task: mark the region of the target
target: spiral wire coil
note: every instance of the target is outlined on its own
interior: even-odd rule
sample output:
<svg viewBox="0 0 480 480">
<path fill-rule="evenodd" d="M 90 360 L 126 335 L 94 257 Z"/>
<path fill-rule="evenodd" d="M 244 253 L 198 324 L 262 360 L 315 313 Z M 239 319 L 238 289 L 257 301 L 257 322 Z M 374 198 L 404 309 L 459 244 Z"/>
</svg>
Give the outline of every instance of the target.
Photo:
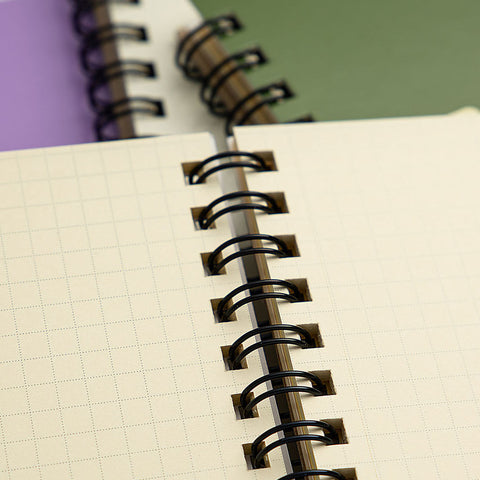
<svg viewBox="0 0 480 480">
<path fill-rule="evenodd" d="M 98 25 L 96 21 L 95 14 L 100 7 L 104 7 L 111 3 L 133 6 L 139 4 L 141 0 L 72 0 L 73 7 L 72 18 L 72 23 L 76 32 L 80 39 L 79 57 L 82 68 L 87 78 L 87 93 L 90 105 L 95 115 L 93 127 L 98 141 L 113 140 L 118 139 L 117 121 L 124 117 L 130 117 L 137 114 L 153 116 L 165 116 L 162 100 L 148 97 L 130 96 L 114 100 L 109 87 L 117 80 L 121 81 L 127 76 L 140 76 L 146 78 L 152 78 L 156 76 L 155 68 L 152 63 L 134 59 L 116 60 L 108 63 L 104 61 L 102 49 L 105 45 L 120 41 L 144 42 L 148 41 L 148 33 L 143 26 L 128 23 L 116 24 L 110 23 Z"/>
<path fill-rule="evenodd" d="M 265 400 L 292 393 L 304 395 L 322 396 L 331 394 L 328 387 L 315 373 L 298 370 L 272 371 L 256 379 L 246 386 L 239 396 L 238 408 L 242 418 L 255 417 L 256 406 Z M 266 466 L 265 459 L 269 452 L 285 445 L 312 442 L 328 445 L 341 444 L 339 434 L 333 425 L 327 421 L 306 419 L 282 423 L 265 431 L 252 442 L 250 454 L 251 464 L 254 469 Z M 231 370 L 246 368 L 245 359 L 254 351 L 281 345 L 305 349 L 319 347 L 312 333 L 303 326 L 282 323 L 258 326 L 246 332 L 234 341 L 228 348 L 225 359 Z M 216 304 L 215 313 L 218 322 L 231 321 L 234 313 L 243 306 L 268 299 L 293 303 L 307 301 L 306 296 L 293 281 L 279 279 L 261 279 L 247 282 L 229 292 Z M 269 254 L 279 257 L 292 256 L 292 252 L 284 241 L 276 236 L 258 233 L 250 233 L 232 238 L 222 243 L 208 255 L 206 265 L 210 274 L 215 275 L 232 260 L 250 255 Z M 202 209 L 198 218 L 201 229 L 208 229 L 219 216 L 239 210 L 258 210 L 268 213 L 279 213 L 280 207 L 269 194 L 251 191 L 240 191 L 220 196 Z M 225 168 L 251 168 L 257 171 L 269 171 L 262 157 L 253 153 L 228 151 L 214 155 L 195 165 L 188 175 L 188 183 L 192 185 L 203 183 L 209 175 Z M 315 476 L 339 480 L 347 480 L 344 474 L 334 470 L 312 468 L 288 474 L 277 480 L 309 479 Z M 218 205 L 231 200 L 242 200 L 238 203 L 213 211 Z M 212 162 L 231 157 L 231 165 L 222 164 L 211 167 Z M 267 385 L 266 390 L 255 396 L 253 390 L 262 385 Z M 237 247 L 234 253 L 221 257 L 227 247 Z M 295 383 L 297 379 L 309 382 L 309 385 Z M 280 436 L 271 442 L 270 437 L 276 434 Z M 261 242 L 261 246 L 253 246 L 252 242 Z M 245 294 L 241 299 L 235 299 L 239 294 Z M 264 246 L 263 242 L 269 242 L 272 246 Z"/>
</svg>

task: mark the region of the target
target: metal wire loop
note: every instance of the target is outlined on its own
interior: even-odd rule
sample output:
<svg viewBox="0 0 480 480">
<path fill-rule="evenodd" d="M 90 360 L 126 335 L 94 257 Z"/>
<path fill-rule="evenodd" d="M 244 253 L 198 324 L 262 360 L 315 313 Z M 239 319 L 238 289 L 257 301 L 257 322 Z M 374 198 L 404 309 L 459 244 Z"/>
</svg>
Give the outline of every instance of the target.
<svg viewBox="0 0 480 480">
<path fill-rule="evenodd" d="M 279 480 L 305 480 L 311 476 L 322 476 L 332 478 L 338 480 L 347 480 L 341 473 L 335 471 L 320 469 L 316 469 L 314 470 L 307 470 L 300 472 L 296 472 L 288 474 L 278 479 Z"/>
<path fill-rule="evenodd" d="M 138 97 L 130 97 L 125 99 L 106 105 L 104 110 L 96 118 L 94 127 L 96 132 L 97 140 L 101 141 L 112 140 L 116 139 L 116 136 L 109 136 L 106 129 L 111 126 L 117 119 L 122 117 L 140 113 L 155 116 L 163 116 L 164 112 L 163 105 L 161 101 L 148 98 Z"/>
<path fill-rule="evenodd" d="M 128 75 L 132 75 L 141 76 L 147 78 L 151 78 L 155 77 L 154 65 L 149 62 L 137 61 L 133 60 L 131 61 L 117 61 L 104 66 L 92 74 L 88 87 L 88 95 L 90 103 L 93 109 L 98 113 L 104 110 L 109 103 L 109 97 L 101 99 L 99 92 L 105 87 L 114 79 Z"/>
<path fill-rule="evenodd" d="M 266 63 L 266 57 L 259 47 L 253 47 L 232 55 L 226 58 L 210 71 L 208 75 L 203 79 L 202 86 L 200 93 L 201 98 L 207 105 L 211 113 L 220 116 L 228 115 L 228 111 L 223 103 L 217 98 L 220 90 L 234 74 L 242 70 L 248 70 L 259 65 Z M 232 63 L 231 67 L 214 81 L 215 76 L 225 67 L 229 64 Z"/>
<path fill-rule="evenodd" d="M 284 241 L 274 236 L 266 234 L 246 234 L 231 239 L 223 243 L 212 252 L 208 257 L 207 262 L 207 266 L 211 274 L 215 275 L 228 263 L 234 259 L 250 255 L 261 254 L 269 254 L 281 257 L 287 257 L 292 256 L 292 253 Z M 252 240 L 265 240 L 273 243 L 277 245 L 277 249 L 269 247 L 250 247 L 243 249 L 241 249 L 227 256 L 220 261 L 216 261 L 216 258 L 221 254 L 222 250 L 232 245 Z"/>
<path fill-rule="evenodd" d="M 315 441 L 320 442 L 326 445 L 330 445 L 338 443 L 338 436 L 334 428 L 326 422 L 315 420 L 300 420 L 275 426 L 266 431 L 255 439 L 251 446 L 252 463 L 254 468 L 260 468 L 262 460 L 266 454 L 275 448 L 290 443 L 295 443 L 301 441 Z M 308 426 L 320 428 L 324 431 L 324 435 L 314 434 L 306 434 L 286 436 L 267 445 L 259 450 L 261 443 L 271 435 L 280 432 L 291 431 L 295 428 Z M 344 477 L 332 477 L 341 479 Z"/>
<path fill-rule="evenodd" d="M 240 406 L 243 408 L 246 415 L 250 414 L 254 406 L 262 400 L 276 394 L 274 393 L 261 397 L 261 396 L 271 392 L 279 391 L 279 388 L 274 388 L 257 397 L 251 401 L 248 400 L 248 395 L 258 386 L 269 381 L 273 382 L 277 380 L 282 380 L 288 377 L 304 378 L 310 381 L 315 392 L 312 392 L 315 396 L 328 394 L 326 387 L 318 377 L 312 373 L 303 371 L 289 370 L 291 371 L 283 371 L 271 373 L 258 378 L 245 387 L 243 391 L 241 392 L 239 400 Z M 253 400 L 257 400 L 256 402 L 252 404 Z"/>
<path fill-rule="evenodd" d="M 192 64 L 192 59 L 195 53 L 207 40 L 217 35 L 224 35 L 240 29 L 241 25 L 236 16 L 232 14 L 224 15 L 207 20 L 196 28 L 189 32 L 180 42 L 177 49 L 175 57 L 175 63 L 184 73 L 188 78 L 197 79 L 202 78 L 198 68 Z M 185 47 L 204 29 L 206 33 L 192 43 L 188 49 Z"/>
<path fill-rule="evenodd" d="M 242 125 L 258 110 L 263 106 L 276 103 L 282 100 L 290 98 L 294 96 L 292 91 L 285 81 L 280 81 L 254 90 L 237 103 L 230 112 L 226 120 L 225 131 L 227 135 L 232 135 L 232 130 L 234 125 Z M 241 112 L 248 102 L 258 95 L 264 97 L 264 99 L 259 101 L 253 106 L 244 112 L 238 120 L 236 120 L 237 115 Z"/>
<path fill-rule="evenodd" d="M 254 209 L 263 211 L 270 214 L 281 213 L 281 209 L 273 197 L 265 193 L 253 191 L 238 191 L 219 197 L 201 210 L 197 219 L 201 229 L 206 229 L 217 219 L 224 214 L 236 211 Z M 266 205 L 252 202 L 250 203 L 242 203 L 231 205 L 211 214 L 210 213 L 215 206 L 222 202 L 245 197 L 257 198 L 266 202 Z"/>
<path fill-rule="evenodd" d="M 217 306 L 216 312 L 220 321 L 228 321 L 229 316 L 237 309 L 246 304 L 260 299 L 275 298 L 286 300 L 290 302 L 296 302 L 303 301 L 304 297 L 296 285 L 286 280 L 274 279 L 265 279 L 246 283 L 236 288 L 223 297 Z M 248 290 L 253 291 L 250 296 L 243 298 L 227 308 L 227 306 L 234 296 Z M 283 287 L 287 289 L 290 293 L 276 292 L 264 292 L 262 288 L 266 286 L 272 286 Z M 255 291 L 260 289 L 260 293 Z"/>
<path fill-rule="evenodd" d="M 256 328 L 251 330 L 237 339 L 230 347 L 228 353 L 228 357 L 234 369 L 239 368 L 243 359 L 253 351 L 266 346 L 278 344 L 289 344 L 298 346 L 302 348 L 309 348 L 314 346 L 314 341 L 309 332 L 301 327 L 295 325 L 283 324 L 275 324 Z M 274 331 L 296 332 L 300 337 L 300 339 L 292 338 L 280 338 L 276 337 L 267 339 L 262 339 L 256 342 L 237 354 L 237 351 L 243 342 L 256 335 L 261 335 L 270 334 Z"/>
<path fill-rule="evenodd" d="M 98 53 L 99 49 L 103 44 L 122 39 L 134 41 L 147 41 L 147 36 L 146 29 L 141 26 L 129 24 L 111 24 L 97 28 L 83 38 L 80 54 L 81 65 L 86 72 L 91 72 L 102 68 L 103 62 L 96 62 L 93 56 L 93 52 Z"/>
<path fill-rule="evenodd" d="M 74 2 L 74 11 L 72 17 L 72 23 L 77 34 L 82 35 L 86 35 L 92 32 L 97 27 L 94 21 L 90 25 L 86 22 L 92 15 L 93 11 L 97 8 L 112 3 L 132 5 L 139 4 L 139 0 L 78 0 Z"/>
<path fill-rule="evenodd" d="M 207 177 L 216 172 L 225 169 L 241 167 L 251 168 L 258 171 L 266 171 L 270 170 L 264 159 L 261 156 L 251 152 L 235 151 L 227 151 L 209 157 L 194 167 L 190 172 L 188 176 L 188 181 L 190 185 L 203 183 Z M 248 160 L 237 161 L 225 163 L 216 166 L 199 174 L 203 170 L 205 166 L 214 161 L 217 160 L 232 157 L 248 158 Z"/>
</svg>

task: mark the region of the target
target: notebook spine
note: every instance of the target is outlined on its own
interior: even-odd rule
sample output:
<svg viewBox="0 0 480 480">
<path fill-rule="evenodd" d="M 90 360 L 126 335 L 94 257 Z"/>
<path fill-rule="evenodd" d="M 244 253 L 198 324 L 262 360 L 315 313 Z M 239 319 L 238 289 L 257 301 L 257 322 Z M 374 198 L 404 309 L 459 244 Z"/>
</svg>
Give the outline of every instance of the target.
<svg viewBox="0 0 480 480">
<path fill-rule="evenodd" d="M 234 125 L 278 123 L 278 119 L 270 107 L 294 97 L 293 91 L 285 80 L 276 81 L 255 89 L 250 83 L 245 73 L 259 66 L 267 63 L 268 59 L 260 47 L 254 47 L 232 54 L 228 54 L 218 39 L 242 29 L 242 24 L 233 13 L 209 19 L 196 28 L 188 32 L 183 32 L 176 53 L 176 63 L 186 77 L 201 83 L 200 97 L 212 114 L 225 118 L 225 134 L 230 136 Z M 313 121 L 312 115 L 306 115 L 294 121 Z"/>
<path fill-rule="evenodd" d="M 135 59 L 119 59 L 115 45 L 116 41 L 141 42 L 148 42 L 148 33 L 144 26 L 127 23 L 118 24 L 110 22 L 107 6 L 110 2 L 134 6 L 141 0 L 73 0 L 72 24 L 80 40 L 79 57 L 81 66 L 87 78 L 87 95 L 90 106 L 95 116 L 93 127 L 97 140 L 102 141 L 136 137 L 131 119 L 133 115 L 165 116 L 162 99 L 139 96 L 129 96 L 125 90 L 124 81 L 125 76 L 138 76 L 153 79 L 157 74 L 153 63 Z"/>
<path fill-rule="evenodd" d="M 277 402 L 293 394 L 296 404 L 301 404 L 300 394 L 322 396 L 331 394 L 331 386 L 317 374 L 270 364 L 266 352 L 283 348 L 283 355 L 290 356 L 285 347 L 306 349 L 319 347 L 319 341 L 306 326 L 287 324 L 270 317 L 261 323 L 256 319 L 257 325 L 232 342 L 224 351 L 224 358 L 228 369 L 235 370 L 246 368 L 246 358 L 256 351 L 263 351 L 267 360 L 268 373 L 256 379 L 245 387 L 238 397 L 237 409 L 241 418 L 250 418 L 255 416 L 257 404 L 272 398 Z M 290 410 L 287 415 L 280 414 L 281 423 L 270 428 L 253 440 L 246 452 L 246 461 L 253 470 L 268 466 L 267 454 L 273 450 L 286 445 L 291 456 L 294 447 L 298 449 L 300 445 L 316 443 L 331 445 L 342 443 L 343 433 L 329 421 L 315 419 L 297 418 Z M 217 322 L 228 322 L 234 320 L 235 312 L 246 305 L 256 305 L 262 302 L 283 301 L 293 303 L 306 301 L 306 294 L 294 281 L 282 279 L 264 278 L 249 280 L 247 275 L 247 281 L 214 303 L 214 314 Z M 220 245 L 203 260 L 208 275 L 217 275 L 225 272 L 224 268 L 235 259 L 257 258 L 266 256 L 287 257 L 294 256 L 293 250 L 284 239 L 278 236 L 259 233 L 249 233 L 231 238 Z M 200 229 L 209 229 L 221 216 L 238 211 L 260 211 L 267 214 L 281 213 L 281 206 L 271 194 L 246 190 L 222 195 L 200 210 L 197 215 L 197 224 Z M 212 156 L 193 166 L 187 174 L 188 183 L 192 185 L 204 183 L 206 179 L 216 172 L 230 168 L 247 168 L 258 172 L 271 170 L 271 166 L 259 153 L 231 151 Z M 291 462 L 293 471 L 277 480 L 301 479 L 322 477 L 340 480 L 352 480 L 356 478 L 353 469 L 318 469 L 313 461 L 306 462 L 300 455 L 301 461 Z M 266 391 L 255 396 L 254 391 L 258 386 L 268 384 Z M 237 249 L 229 255 L 224 253 L 230 246 Z M 297 380 L 307 380 L 309 385 L 297 384 Z M 290 357 L 286 363 L 291 365 Z M 232 161 L 224 163 L 226 158 Z"/>
</svg>

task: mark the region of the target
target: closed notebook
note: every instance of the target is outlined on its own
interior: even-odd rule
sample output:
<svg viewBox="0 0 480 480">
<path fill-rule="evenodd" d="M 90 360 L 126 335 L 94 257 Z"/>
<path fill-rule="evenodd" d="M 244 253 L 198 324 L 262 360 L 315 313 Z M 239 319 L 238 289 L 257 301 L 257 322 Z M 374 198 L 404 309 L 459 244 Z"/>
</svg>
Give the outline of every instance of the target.
<svg viewBox="0 0 480 480">
<path fill-rule="evenodd" d="M 321 479 L 352 480 L 428 478 L 438 480 L 479 477 L 478 444 L 480 436 L 478 278 L 479 203 L 476 185 L 479 119 L 474 115 L 276 126 L 242 127 L 235 130 L 236 147 L 244 153 L 226 153 L 228 163 L 215 161 L 216 150 L 209 134 L 194 134 L 1 154 L 4 176 L 0 191 L 2 323 L 0 329 L 0 472 L 7 479 L 211 479 Z M 219 177 L 233 166 L 241 186 L 238 191 L 222 189 Z M 233 217 L 245 213 L 249 232 L 238 234 Z M 252 261 L 259 275 L 253 277 Z"/>
<path fill-rule="evenodd" d="M 221 2 L 217 0 L 125 0 L 110 2 L 88 2 L 77 0 L 74 4 L 75 18 L 81 41 L 82 63 L 88 78 L 90 99 L 97 116 L 95 128 L 98 139 L 207 130 L 213 132 L 220 143 L 236 124 L 262 124 L 303 120 L 331 120 L 387 117 L 409 115 L 445 114 L 468 105 L 478 106 L 479 99 L 477 86 L 480 74 L 476 60 L 478 36 L 475 20 L 480 12 L 479 3 L 472 0 L 405 1 L 400 4 L 388 4 L 379 0 L 337 2 L 325 0 L 305 0 L 295 3 L 284 0 Z"/>
</svg>

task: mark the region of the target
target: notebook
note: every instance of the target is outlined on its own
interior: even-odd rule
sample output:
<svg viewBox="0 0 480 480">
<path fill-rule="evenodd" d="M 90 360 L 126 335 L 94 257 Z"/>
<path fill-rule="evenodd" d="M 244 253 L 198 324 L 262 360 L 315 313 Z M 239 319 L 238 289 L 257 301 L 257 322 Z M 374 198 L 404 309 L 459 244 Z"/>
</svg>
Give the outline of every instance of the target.
<svg viewBox="0 0 480 480">
<path fill-rule="evenodd" d="M 480 435 L 479 387 L 478 254 L 478 115 L 445 116 L 290 125 L 240 127 L 235 130 L 236 147 L 243 153 L 225 153 L 229 164 L 218 154 L 209 134 L 194 134 L 2 153 L 1 266 L 2 321 L 0 325 L 0 471 L 5 479 L 75 479 L 236 478 L 269 479 L 324 478 L 342 480 L 479 477 L 478 442 Z M 236 171 L 242 191 L 222 190 L 220 175 Z M 250 234 L 237 235 L 233 218 L 246 212 Z M 259 278 L 249 278 L 249 261 L 257 264 Z"/>
<path fill-rule="evenodd" d="M 229 275 L 206 276 L 200 254 L 211 251 L 230 236 L 227 218 L 219 219 L 212 230 L 196 231 L 190 208 L 206 204 L 221 193 L 217 182 L 198 189 L 186 185 L 181 163 L 198 159 L 215 152 L 209 134 L 193 135 L 2 153 L 1 265 L 2 320 L 0 324 L 0 477 L 7 479 L 144 479 L 165 478 L 208 479 L 239 478 L 248 473 L 242 445 L 274 424 L 272 409 L 267 403 L 259 407 L 263 417 L 251 422 L 238 422 L 231 396 L 261 373 L 259 357 L 249 359 L 250 370 L 226 371 L 221 348 L 252 327 L 247 310 L 238 313 L 236 322 L 215 323 L 209 299 L 221 297 L 242 282 L 238 266 L 229 265 Z M 252 478 L 280 477 L 286 471 L 279 451 L 273 454 L 277 460 L 268 475 L 251 473 Z"/>
<path fill-rule="evenodd" d="M 115 108 L 125 126 L 120 132 L 120 137 L 204 130 L 212 131 L 220 144 L 236 124 L 261 124 L 315 119 L 328 120 L 448 113 L 467 105 L 479 105 L 477 84 L 480 73 L 475 62 L 477 35 L 474 19 L 480 14 L 478 3 L 471 0 L 424 2 L 408 1 L 398 5 L 372 0 L 360 3 L 306 0 L 297 5 L 289 1 L 237 2 L 219 2 L 215 0 L 199 0 L 195 1 L 205 21 L 190 1 L 123 0 L 111 2 L 77 2 L 85 22 L 90 15 L 96 15 L 102 34 L 95 33 L 95 22 L 82 37 L 82 43 L 97 38 L 105 49 L 111 47 L 106 56 L 125 62 L 118 76 L 118 65 L 106 69 L 107 77 L 113 75 L 113 103 L 122 102 Z M 103 140 L 119 134 L 108 130 L 116 117 L 103 113 L 97 123 L 97 136 Z M 185 72 L 185 79 L 174 69 L 174 57 Z M 207 104 L 208 112 L 200 105 L 199 98 Z M 102 43 L 102 35 L 109 40 Z M 131 108 L 125 110 L 126 101 Z"/>
<path fill-rule="evenodd" d="M 217 135 L 218 142 L 223 140 L 221 132 L 222 122 L 205 111 L 196 90 L 174 65 L 174 54 L 180 28 L 192 28 L 202 22 L 202 18 L 193 4 L 188 0 L 137 1 L 103 2 L 74 2 L 72 13 L 80 43 L 80 57 L 87 83 L 87 89 L 91 107 L 95 113 L 94 129 L 98 140 L 165 134 L 209 131 Z"/>
<path fill-rule="evenodd" d="M 380 0 L 349 1 L 305 0 L 294 2 L 287 0 L 238 1 L 193 0 L 206 19 L 229 12 L 235 12 L 244 25 L 244 29 L 222 41 L 229 52 L 238 51 L 254 43 L 263 48 L 269 60 L 267 64 L 248 75 L 257 86 L 285 77 L 296 96 L 274 109 L 281 120 L 287 121 L 304 112 L 310 112 L 318 120 L 358 119 L 447 113 L 468 104 L 479 106 L 480 96 L 476 85 L 480 76 L 480 70 L 475 60 L 479 37 L 474 19 L 480 14 L 480 5 L 473 0 L 463 0 L 452 2 L 448 0 L 387 2 Z"/>
</svg>

